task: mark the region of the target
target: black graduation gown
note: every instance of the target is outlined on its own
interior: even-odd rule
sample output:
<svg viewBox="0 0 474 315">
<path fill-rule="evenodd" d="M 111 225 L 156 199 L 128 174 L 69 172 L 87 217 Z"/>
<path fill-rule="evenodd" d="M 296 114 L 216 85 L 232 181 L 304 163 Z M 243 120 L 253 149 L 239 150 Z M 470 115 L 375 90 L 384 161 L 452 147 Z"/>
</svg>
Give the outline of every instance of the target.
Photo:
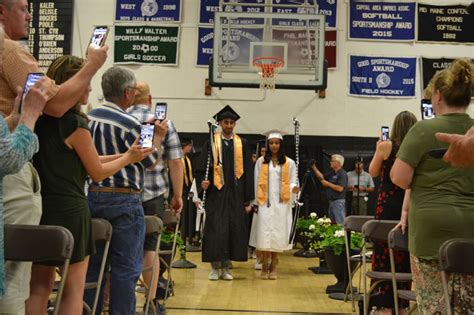
<svg viewBox="0 0 474 315">
<path fill-rule="evenodd" d="M 181 216 L 181 227 L 180 229 L 182 238 L 192 238 L 195 234 L 196 209 L 196 208 L 192 200 L 192 192 L 190 195 L 190 190 L 192 182 L 191 180 L 186 186 L 186 182 L 187 181 L 183 180 L 183 208 Z M 192 175 L 190 171 L 190 166 L 193 166 L 187 164 L 186 159 L 185 162 L 184 170 L 188 175 L 189 180 Z"/>
<path fill-rule="evenodd" d="M 228 260 L 241 261 L 247 261 L 248 231 L 248 214 L 246 213 L 244 204 L 247 204 L 254 199 L 254 187 L 253 170 L 251 156 L 247 146 L 246 140 L 242 138 L 243 159 L 244 173 L 240 179 L 236 179 L 234 168 L 234 149 L 233 140 L 222 140 L 222 160 L 224 176 L 224 186 L 219 190 L 214 186 L 213 179 L 213 164 L 212 157 L 209 172 L 209 177 L 211 184 L 206 193 L 205 209 L 206 211 L 206 219 L 203 233 L 202 248 L 202 262 L 216 262 Z M 196 169 L 196 178 L 198 186 L 204 179 L 209 146 L 209 142 L 207 142 L 200 156 L 199 162 Z"/>
</svg>

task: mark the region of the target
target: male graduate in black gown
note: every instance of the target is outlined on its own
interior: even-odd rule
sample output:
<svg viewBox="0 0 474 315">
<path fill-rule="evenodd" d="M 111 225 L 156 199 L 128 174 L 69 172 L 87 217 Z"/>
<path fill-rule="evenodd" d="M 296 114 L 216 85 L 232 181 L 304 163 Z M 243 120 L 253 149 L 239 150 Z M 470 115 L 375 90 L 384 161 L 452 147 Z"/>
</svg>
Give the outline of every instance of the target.
<svg viewBox="0 0 474 315">
<path fill-rule="evenodd" d="M 220 123 L 221 131 L 214 134 L 213 141 L 206 143 L 196 170 L 197 183 L 201 183 L 201 187 L 207 192 L 205 204 L 206 218 L 203 232 L 202 255 L 202 261 L 211 263 L 212 270 L 209 275 L 209 280 L 234 280 L 229 270 L 230 261 L 247 261 L 248 231 L 248 214 L 251 210 L 250 201 L 254 200 L 253 166 L 249 149 L 246 141 L 233 132 L 236 122 L 240 117 L 231 107 L 227 105 L 213 117 Z M 206 163 L 209 149 L 211 149 L 211 160 L 209 169 L 208 180 L 205 180 Z"/>
</svg>

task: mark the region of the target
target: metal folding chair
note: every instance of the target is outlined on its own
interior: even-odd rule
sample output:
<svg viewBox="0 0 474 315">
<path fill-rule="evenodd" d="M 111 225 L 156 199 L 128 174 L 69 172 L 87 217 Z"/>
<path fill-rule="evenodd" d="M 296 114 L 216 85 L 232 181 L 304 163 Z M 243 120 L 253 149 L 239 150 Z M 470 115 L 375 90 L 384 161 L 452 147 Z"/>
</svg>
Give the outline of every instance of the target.
<svg viewBox="0 0 474 315">
<path fill-rule="evenodd" d="M 414 291 L 408 290 L 397 290 L 397 274 L 395 268 L 394 250 L 401 250 L 408 251 L 408 232 L 406 228 L 404 235 L 400 229 L 392 229 L 388 235 L 388 244 L 390 259 L 390 264 L 392 277 L 392 281 L 394 301 L 395 314 L 398 315 L 399 313 L 398 298 L 410 301 L 416 301 L 416 296 Z M 410 309 L 409 313 L 414 310 Z M 411 275 L 411 273 L 407 273 L 407 275 Z"/>
<path fill-rule="evenodd" d="M 474 275 L 474 239 L 452 239 L 444 242 L 439 249 L 439 262 L 440 266 L 444 297 L 446 306 L 446 314 L 451 315 L 453 313 L 451 306 L 448 286 L 447 273 L 452 273 Z"/>
<path fill-rule="evenodd" d="M 158 238 L 155 250 L 155 254 L 152 265 L 143 267 L 142 272 L 151 272 L 151 278 L 150 276 L 151 281 L 156 281 L 155 276 L 158 271 L 156 267 L 159 256 L 159 250 L 163 225 L 162 221 L 159 217 L 155 216 L 145 216 L 145 220 L 146 232 L 144 232 L 148 235 L 153 234 L 157 234 Z M 145 307 L 144 314 L 148 314 L 148 310 L 150 305 L 151 297 L 150 290 L 150 286 L 142 280 L 142 283 L 145 289 L 146 301 Z M 154 305 L 152 303 L 152 310 L 155 315 L 157 313 Z"/>
<path fill-rule="evenodd" d="M 85 311 L 89 314 L 95 314 L 96 312 L 98 301 L 106 263 L 112 234 L 112 226 L 109 221 L 104 219 L 94 218 L 92 220 L 92 235 L 96 246 L 100 246 L 102 242 L 105 242 L 104 253 L 101 264 L 98 278 L 97 282 L 87 282 L 85 285 L 85 289 L 96 289 L 95 297 L 92 308 L 84 301 L 84 307 Z"/>
<path fill-rule="evenodd" d="M 48 226 L 16 225 L 4 224 L 4 242 L 5 260 L 21 262 L 37 262 L 52 261 L 57 262 L 57 266 L 62 266 L 62 275 L 58 292 L 54 307 L 53 315 L 57 315 L 59 311 L 62 296 L 67 275 L 70 260 L 74 244 L 74 240 L 70 231 L 63 227 L 57 226 Z"/>
<path fill-rule="evenodd" d="M 160 258 L 160 262 L 166 267 L 168 274 L 167 282 L 166 286 L 165 295 L 163 301 L 163 303 L 165 306 L 168 295 L 170 284 L 172 280 L 172 274 L 171 276 L 173 256 L 175 252 L 180 220 L 180 216 L 175 214 L 174 210 L 167 209 L 164 213 L 162 218 L 161 218 L 163 222 L 163 226 L 167 226 L 173 224 L 175 225 L 173 242 L 171 250 L 159 250 Z M 171 260 L 169 264 L 163 257 L 163 255 L 171 255 Z"/>
<path fill-rule="evenodd" d="M 360 266 L 360 263 L 358 265 L 354 270 L 351 270 L 351 260 L 360 262 L 361 259 L 357 257 L 358 258 L 354 258 L 350 256 L 349 239 L 349 235 L 352 231 L 357 232 L 362 232 L 362 227 L 364 223 L 370 220 L 372 220 L 375 218 L 372 216 L 363 216 L 353 215 L 345 218 L 344 223 L 345 242 L 347 263 L 349 279 L 348 289 L 346 289 L 346 298 L 350 289 L 351 298 L 352 302 L 352 311 L 355 312 L 355 301 L 352 283 L 352 279 L 354 275 Z M 362 258 L 362 255 L 358 256 Z"/>
</svg>

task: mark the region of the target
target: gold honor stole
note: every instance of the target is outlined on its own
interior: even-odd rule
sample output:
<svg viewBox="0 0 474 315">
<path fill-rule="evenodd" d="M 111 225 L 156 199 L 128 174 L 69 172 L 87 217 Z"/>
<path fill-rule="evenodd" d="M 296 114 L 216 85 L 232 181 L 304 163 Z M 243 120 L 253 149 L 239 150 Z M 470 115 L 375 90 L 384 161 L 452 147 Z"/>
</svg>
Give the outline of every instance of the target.
<svg viewBox="0 0 474 315">
<path fill-rule="evenodd" d="M 259 175 L 257 193 L 257 200 L 259 205 L 263 206 L 267 200 L 268 196 L 268 175 L 270 162 L 266 164 L 262 162 Z M 290 173 L 288 160 L 285 156 L 285 163 L 281 167 L 280 202 L 287 203 L 290 199 Z"/>
<path fill-rule="evenodd" d="M 213 155 L 214 159 L 213 163 L 214 179 L 214 185 L 219 191 L 224 184 L 224 178 L 222 162 L 222 137 L 220 132 L 214 134 L 214 150 Z M 240 137 L 236 134 L 233 135 L 234 153 L 234 162 L 235 178 L 240 179 L 244 172 L 243 165 L 243 158 L 242 141 Z"/>
<path fill-rule="evenodd" d="M 189 187 L 193 180 L 192 166 L 188 157 L 186 156 L 184 156 L 181 160 L 182 165 L 183 169 L 184 180 L 186 185 L 187 186 Z M 189 175 L 188 172 L 186 170 L 186 162 L 189 167 Z"/>
</svg>

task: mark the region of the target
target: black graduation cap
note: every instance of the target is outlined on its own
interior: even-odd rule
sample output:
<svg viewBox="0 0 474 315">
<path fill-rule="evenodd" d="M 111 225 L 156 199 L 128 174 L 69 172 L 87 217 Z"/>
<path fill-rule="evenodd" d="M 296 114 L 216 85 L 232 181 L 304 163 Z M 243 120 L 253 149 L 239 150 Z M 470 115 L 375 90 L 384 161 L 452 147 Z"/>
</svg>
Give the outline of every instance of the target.
<svg viewBox="0 0 474 315">
<path fill-rule="evenodd" d="M 260 156 L 261 147 L 262 148 L 266 146 L 266 139 L 262 139 L 264 140 L 260 140 L 256 141 L 256 148 L 255 153 L 258 155 L 256 156 Z"/>
<path fill-rule="evenodd" d="M 231 119 L 235 121 L 236 121 L 241 118 L 240 117 L 229 105 L 227 105 L 212 117 L 219 122 L 224 119 Z"/>
<path fill-rule="evenodd" d="M 182 147 L 186 146 L 190 144 L 193 144 L 193 140 L 190 138 L 186 137 L 182 137 L 180 140 L 181 145 Z"/>
</svg>

